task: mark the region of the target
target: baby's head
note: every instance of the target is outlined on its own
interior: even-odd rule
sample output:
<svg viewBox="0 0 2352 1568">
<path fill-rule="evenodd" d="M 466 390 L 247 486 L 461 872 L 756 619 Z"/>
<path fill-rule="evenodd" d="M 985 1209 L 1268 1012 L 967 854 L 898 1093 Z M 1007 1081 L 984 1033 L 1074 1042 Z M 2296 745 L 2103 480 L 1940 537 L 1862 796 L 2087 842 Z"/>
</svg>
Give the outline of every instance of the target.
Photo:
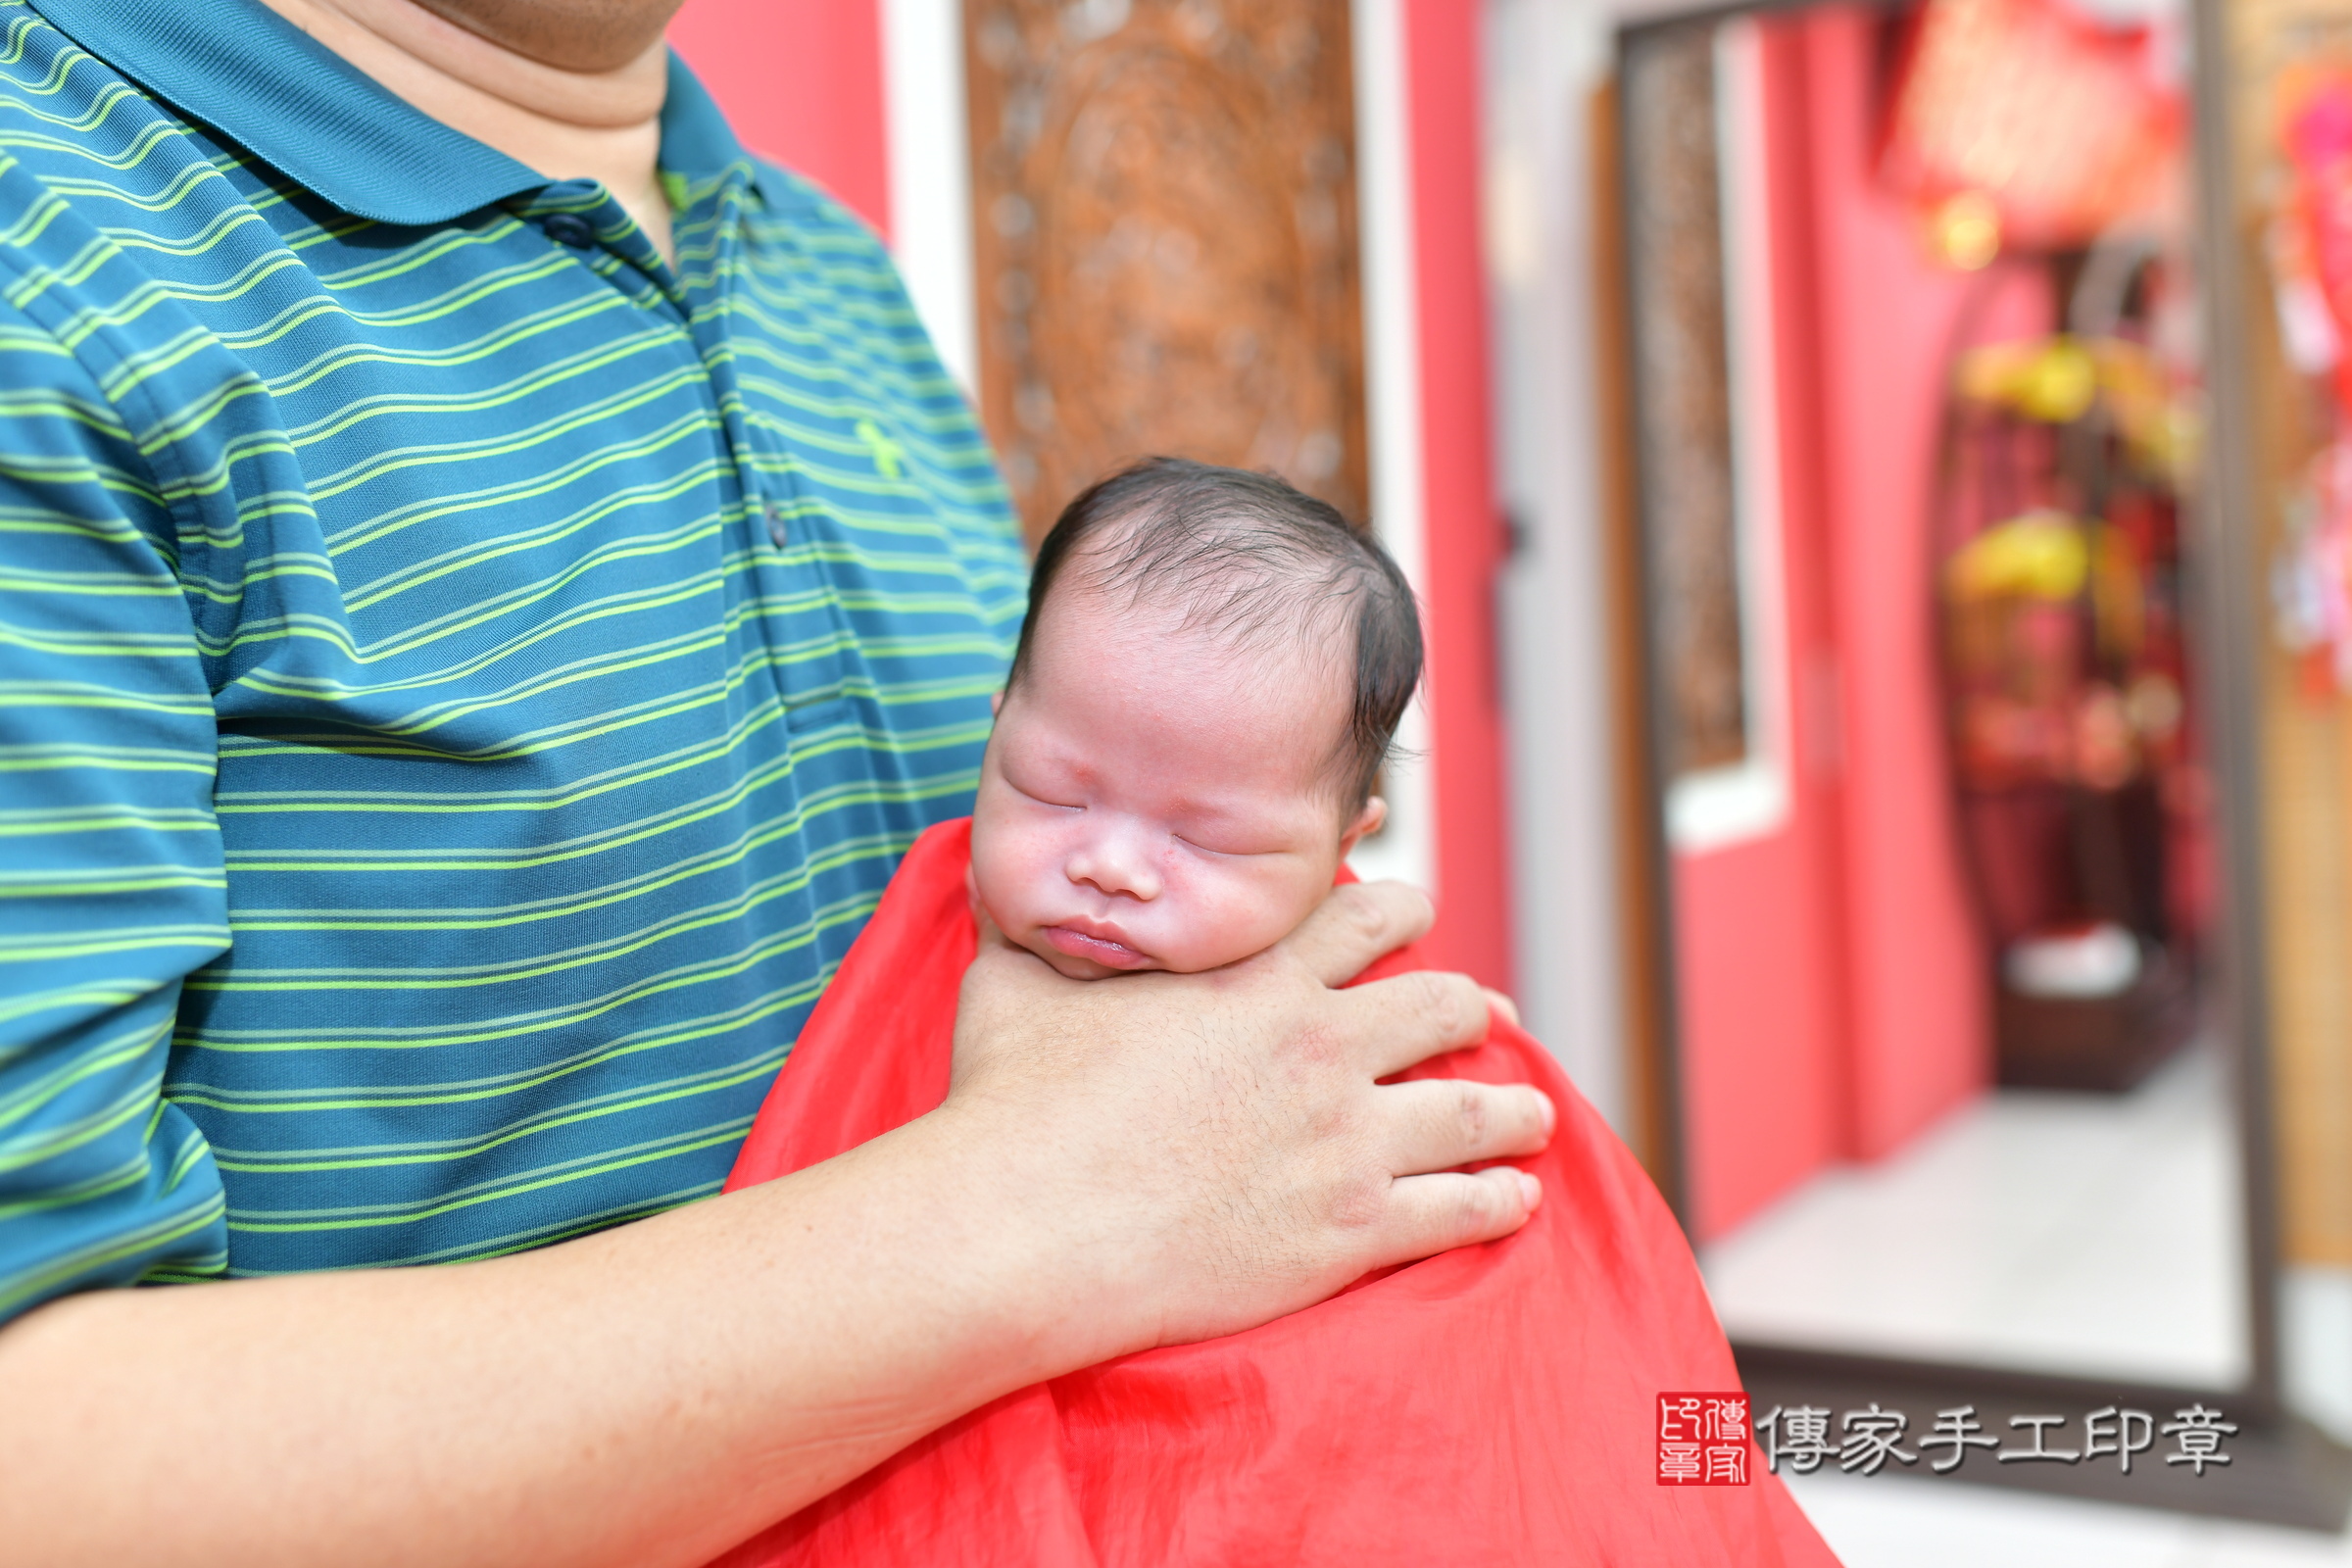
<svg viewBox="0 0 2352 1568">
<path fill-rule="evenodd" d="M 1007 937 L 1077 979 L 1140 970 L 1200 971 L 1245 958 L 1286 936 L 1329 891 L 1341 860 L 1384 815 L 1371 786 L 1421 673 L 1422 648 L 1414 600 L 1394 563 L 1330 508 L 1271 476 L 1155 458 L 1106 478 L 1073 500 L 1042 545 L 1034 567 L 1029 610 L 984 760 L 973 823 L 974 894 Z"/>
</svg>

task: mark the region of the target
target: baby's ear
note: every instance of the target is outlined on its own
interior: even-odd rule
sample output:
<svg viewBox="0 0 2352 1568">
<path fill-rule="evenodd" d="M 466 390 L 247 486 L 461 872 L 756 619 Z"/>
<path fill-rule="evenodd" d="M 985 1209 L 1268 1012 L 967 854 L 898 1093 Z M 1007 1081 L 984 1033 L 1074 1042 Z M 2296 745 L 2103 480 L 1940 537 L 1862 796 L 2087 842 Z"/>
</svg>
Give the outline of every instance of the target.
<svg viewBox="0 0 2352 1568">
<path fill-rule="evenodd" d="M 991 694 L 991 704 L 992 719 L 1000 715 L 1004 697 L 1004 689 L 999 689 Z"/>
<path fill-rule="evenodd" d="M 1368 797 L 1364 806 L 1345 831 L 1341 843 L 1341 858 L 1345 858 L 1363 838 L 1377 832 L 1385 821 L 1387 812 L 1386 801 L 1378 796 Z"/>
</svg>

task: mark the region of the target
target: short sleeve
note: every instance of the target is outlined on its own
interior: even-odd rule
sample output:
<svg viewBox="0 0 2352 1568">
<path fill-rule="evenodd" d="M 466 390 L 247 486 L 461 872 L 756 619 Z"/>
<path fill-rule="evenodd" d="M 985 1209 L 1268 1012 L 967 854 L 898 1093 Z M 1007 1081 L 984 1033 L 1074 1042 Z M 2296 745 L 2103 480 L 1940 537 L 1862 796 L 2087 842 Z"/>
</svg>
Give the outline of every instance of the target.
<svg viewBox="0 0 2352 1568">
<path fill-rule="evenodd" d="M 192 1122 L 162 1096 L 183 977 L 229 946 L 222 849 L 213 807 L 217 723 L 198 637 L 178 573 L 171 515 L 123 420 L 43 313 L 10 304 L 41 294 L 1 266 L 0 345 L 0 1323 L 76 1289 L 220 1273 L 226 1257 L 225 1200 L 210 1150 Z"/>
</svg>

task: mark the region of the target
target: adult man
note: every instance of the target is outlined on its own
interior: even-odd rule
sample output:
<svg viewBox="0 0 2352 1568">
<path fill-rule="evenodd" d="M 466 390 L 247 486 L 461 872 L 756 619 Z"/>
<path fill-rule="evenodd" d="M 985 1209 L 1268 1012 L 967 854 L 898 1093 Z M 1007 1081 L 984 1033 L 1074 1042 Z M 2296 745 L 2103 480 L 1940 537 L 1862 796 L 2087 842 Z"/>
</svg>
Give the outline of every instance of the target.
<svg viewBox="0 0 2352 1568">
<path fill-rule="evenodd" d="M 1485 1003 L 1458 977 L 1327 989 L 1426 924 L 1426 906 L 1396 888 L 1339 896 L 1292 944 L 1233 974 L 1079 987 L 1007 951 L 986 956 L 966 981 L 955 1093 L 940 1112 L 800 1176 L 705 1203 L 788 1041 L 913 831 L 961 808 L 1018 602 L 1020 564 L 987 458 L 871 240 L 808 186 L 753 166 L 661 43 L 662 0 L 0 0 L 0 824 L 12 829 L 0 964 L 0 1561 L 696 1562 L 997 1394 L 1131 1348 L 1237 1329 L 1318 1298 L 1369 1266 L 1508 1232 L 1526 1213 L 1511 1175 L 1423 1174 L 1541 1144 L 1551 1112 L 1533 1091 L 1372 1083 L 1481 1029 Z"/>
</svg>

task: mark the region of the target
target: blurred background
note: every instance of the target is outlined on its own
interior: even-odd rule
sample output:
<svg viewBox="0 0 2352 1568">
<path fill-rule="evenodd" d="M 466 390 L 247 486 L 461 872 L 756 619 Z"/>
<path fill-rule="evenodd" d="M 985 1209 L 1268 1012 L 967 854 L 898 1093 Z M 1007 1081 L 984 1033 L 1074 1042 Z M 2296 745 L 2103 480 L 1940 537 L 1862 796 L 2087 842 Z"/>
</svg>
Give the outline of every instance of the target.
<svg viewBox="0 0 2352 1568">
<path fill-rule="evenodd" d="M 1976 1459 L 1952 1476 L 1810 1474 L 1797 1494 L 1850 1563 L 2352 1562 L 2352 0 L 1918 0 L 1695 7 L 1610 0 L 688 0 L 671 36 L 756 148 L 822 182 L 887 238 L 944 359 L 982 414 L 1032 537 L 1094 475 L 1154 451 L 1277 470 L 1381 535 L 1418 590 L 1430 637 L 1430 680 L 1384 785 L 1393 815 L 1355 861 L 1438 894 L 1437 959 L 1504 989 L 1657 1178 L 1690 1233 L 1757 1406 L 1906 1409 L 1915 1434 L 1964 1402 L 2003 1437 L 2010 1413 L 2214 1407 L 2237 1426 L 2227 1470 Z"/>
</svg>

